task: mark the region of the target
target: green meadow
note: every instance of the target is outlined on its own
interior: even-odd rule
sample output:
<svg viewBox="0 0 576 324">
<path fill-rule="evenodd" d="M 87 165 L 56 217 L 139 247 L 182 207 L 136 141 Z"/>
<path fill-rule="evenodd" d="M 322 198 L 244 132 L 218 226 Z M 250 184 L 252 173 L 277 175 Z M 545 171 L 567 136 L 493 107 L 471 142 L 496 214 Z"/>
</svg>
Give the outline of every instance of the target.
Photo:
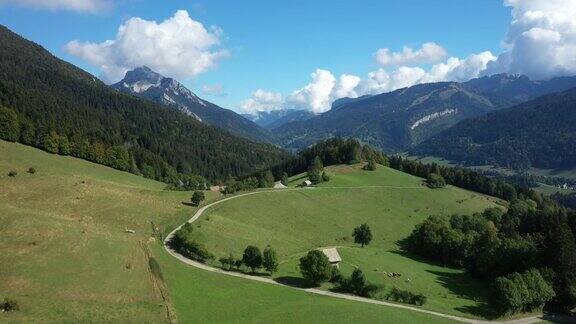
<svg viewBox="0 0 576 324">
<path fill-rule="evenodd" d="M 432 190 L 423 185 L 422 179 L 385 167 L 380 167 L 375 171 L 363 171 L 359 165 L 327 168 L 332 180 L 317 187 L 292 190 L 279 190 L 237 198 L 211 207 L 195 224 L 195 230 L 192 235 L 206 246 L 217 258 L 231 254 L 239 258 L 247 245 L 256 245 L 262 249 L 271 245 L 278 253 L 281 265 L 278 273 L 273 275 L 277 280 L 294 284 L 303 284 L 298 267 L 298 259 L 308 251 L 320 247 L 337 246 L 342 257 L 341 269 L 346 276 L 356 267 L 361 268 L 372 283 L 383 284 L 388 289 L 396 287 L 427 295 L 428 301 L 422 308 L 461 316 L 482 317 L 486 312 L 486 287 L 462 271 L 424 262 L 403 254 L 398 242 L 407 237 L 416 225 L 430 215 L 450 215 L 456 213 L 468 214 L 499 205 L 500 201 L 491 197 L 453 187 Z M 367 222 L 372 229 L 374 240 L 364 249 L 353 243 L 352 232 L 354 227 Z M 402 274 L 401 278 L 391 278 L 387 276 L 390 271 Z M 292 178 L 292 185 L 302 182 L 302 175 Z"/>
<path fill-rule="evenodd" d="M 50 322 L 67 323 L 90 322 L 155 323 L 175 321 L 184 322 L 347 322 L 356 321 L 390 323 L 447 323 L 446 319 L 410 311 L 314 295 L 288 287 L 277 286 L 206 272 L 186 265 L 168 255 L 159 242 L 152 237 L 152 223 L 166 233 L 192 216 L 196 209 L 181 203 L 189 200 L 191 192 L 166 191 L 164 184 L 74 158 L 54 155 L 23 145 L 0 141 L 0 263 L 0 296 L 15 299 L 19 306 L 18 312 L 0 313 L 0 322 Z M 206 203 L 219 199 L 220 194 L 209 192 Z M 37 169 L 35 174 L 27 173 L 29 166 Z M 352 256 L 341 250 L 346 259 L 352 261 Z M 18 173 L 16 177 L 6 175 L 13 170 Z"/>
</svg>

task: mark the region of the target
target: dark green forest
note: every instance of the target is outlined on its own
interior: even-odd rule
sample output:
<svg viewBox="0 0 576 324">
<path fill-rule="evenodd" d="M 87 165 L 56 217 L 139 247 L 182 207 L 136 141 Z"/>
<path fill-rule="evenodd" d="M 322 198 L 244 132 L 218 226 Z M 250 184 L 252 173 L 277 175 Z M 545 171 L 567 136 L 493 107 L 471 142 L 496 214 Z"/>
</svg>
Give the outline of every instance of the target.
<svg viewBox="0 0 576 324">
<path fill-rule="evenodd" d="M 517 169 L 532 167 L 547 169 L 554 169 L 573 168 L 576 164 L 576 88 L 565 92 L 548 95 L 520 105 L 488 114 L 484 116 L 463 121 L 429 140 L 424 142 L 412 150 L 413 154 L 424 156 L 430 155 L 440 157 L 468 165 L 494 165 Z"/>
<path fill-rule="evenodd" d="M 179 187 L 195 187 L 203 182 L 200 176 L 212 181 L 235 177 L 278 163 L 288 156 L 285 152 L 272 145 L 257 143 L 236 137 L 226 132 L 203 124 L 179 112 L 114 91 L 91 75 L 76 67 L 53 56 L 40 46 L 24 39 L 0 25 L 0 107 L 1 138 L 37 147 L 52 153 L 70 155 L 163 181 Z"/>
<path fill-rule="evenodd" d="M 408 252 L 452 267 L 465 268 L 474 276 L 484 281 L 491 286 L 490 303 L 497 316 L 522 312 L 539 311 L 544 307 L 552 310 L 571 311 L 576 305 L 576 212 L 560 207 L 551 200 L 546 198 L 535 200 L 529 199 L 513 199 L 506 213 L 496 207 L 474 215 L 432 216 L 416 227 L 411 235 L 404 243 Z"/>
</svg>

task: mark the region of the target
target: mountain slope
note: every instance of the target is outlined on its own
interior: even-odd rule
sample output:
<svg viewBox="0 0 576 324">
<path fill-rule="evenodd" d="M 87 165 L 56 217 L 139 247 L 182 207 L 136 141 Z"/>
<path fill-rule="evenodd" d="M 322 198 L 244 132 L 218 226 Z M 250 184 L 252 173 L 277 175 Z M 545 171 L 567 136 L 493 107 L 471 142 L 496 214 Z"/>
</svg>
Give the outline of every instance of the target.
<svg viewBox="0 0 576 324">
<path fill-rule="evenodd" d="M 18 140 L 26 144 L 36 146 L 55 153 L 68 154 L 111 166 L 123 170 L 130 171 L 172 183 L 181 183 L 182 175 L 198 174 L 213 180 L 236 176 L 279 161 L 285 156 L 284 152 L 270 145 L 259 144 L 239 138 L 199 122 L 195 119 L 173 110 L 123 94 L 118 93 L 84 71 L 53 56 L 43 48 L 20 37 L 4 27 L 0 28 L 0 104 L 15 112 L 21 130 Z"/>
<path fill-rule="evenodd" d="M 456 83 L 445 83 L 424 84 L 371 97 L 339 106 L 327 112 L 303 122 L 291 123 L 280 127 L 278 131 L 282 144 L 292 148 L 298 148 L 305 147 L 318 140 L 334 136 L 353 137 L 390 152 L 399 151 L 419 142 L 428 136 L 446 128 L 461 120 L 482 114 L 497 108 L 497 104 L 484 97 L 468 91 Z"/>
<path fill-rule="evenodd" d="M 562 93 L 548 95 L 513 107 L 488 114 L 488 115 L 464 121 L 421 144 L 411 152 L 420 155 L 433 155 L 459 162 L 476 165 L 497 165 L 516 168 L 535 167 L 548 169 L 569 168 L 576 167 L 576 88 Z"/>
<path fill-rule="evenodd" d="M 502 74 L 472 80 L 466 83 L 444 82 L 418 85 L 358 100 L 345 100 L 337 102 L 331 110 L 306 121 L 286 124 L 277 130 L 280 143 L 288 148 L 297 149 L 308 146 L 318 140 L 335 136 L 353 137 L 389 152 L 400 152 L 414 146 L 465 119 L 481 116 L 489 112 L 512 106 L 535 97 L 535 95 L 563 91 L 576 86 L 576 77 L 554 79 L 547 81 L 531 81 L 527 77 Z"/>
<path fill-rule="evenodd" d="M 311 112 L 306 110 L 288 109 L 279 109 L 281 110 L 265 111 L 258 111 L 253 114 L 243 114 L 244 117 L 251 120 L 256 123 L 260 126 L 270 130 L 277 128 L 287 123 L 298 121 L 303 121 L 313 117 L 315 115 Z"/>
<path fill-rule="evenodd" d="M 172 107 L 198 119 L 198 120 L 210 125 L 226 130 L 236 135 L 263 142 L 271 142 L 271 137 L 270 133 L 252 122 L 230 110 L 222 108 L 198 97 L 192 92 L 180 83 L 172 78 L 167 78 L 151 70 L 147 67 L 140 67 L 126 73 L 124 79 L 111 86 L 116 90 L 133 95 L 164 105 Z"/>
</svg>

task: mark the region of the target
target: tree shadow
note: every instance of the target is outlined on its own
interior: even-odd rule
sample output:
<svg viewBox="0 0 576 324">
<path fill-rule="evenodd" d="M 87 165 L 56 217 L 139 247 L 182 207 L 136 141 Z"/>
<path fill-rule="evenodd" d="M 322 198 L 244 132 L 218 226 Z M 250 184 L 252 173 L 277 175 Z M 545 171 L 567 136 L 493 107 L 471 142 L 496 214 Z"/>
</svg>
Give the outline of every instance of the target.
<svg viewBox="0 0 576 324">
<path fill-rule="evenodd" d="M 299 277 L 287 276 L 284 276 L 280 277 L 274 278 L 275 281 L 281 284 L 298 288 L 306 289 L 308 288 L 312 288 L 316 287 L 316 286 L 312 284 L 307 280 L 303 278 Z"/>
<path fill-rule="evenodd" d="M 542 320 L 552 323 L 566 324 L 571 323 L 576 323 L 576 317 L 568 315 L 549 313 L 544 313 Z"/>
<path fill-rule="evenodd" d="M 441 271 L 425 270 L 428 272 L 436 276 L 437 282 L 459 297 L 475 301 L 477 305 L 472 305 L 457 307 L 454 310 L 489 319 L 493 319 L 497 317 L 497 314 L 491 310 L 488 304 L 487 298 L 488 297 L 479 292 L 485 288 L 479 286 L 483 283 L 477 282 L 466 272 L 458 273 Z"/>
<path fill-rule="evenodd" d="M 424 270 L 432 274 L 436 277 L 436 281 L 452 293 L 461 298 L 475 301 L 477 305 L 472 305 L 457 307 L 453 308 L 460 312 L 488 319 L 494 319 L 498 317 L 498 314 L 491 310 L 488 304 L 487 296 L 482 293 L 486 288 L 485 283 L 477 281 L 466 271 L 458 273 L 438 270 Z M 406 241 L 402 240 L 397 242 L 399 249 L 395 250 L 390 250 L 389 252 L 408 258 L 420 263 L 452 269 L 459 269 L 454 267 L 450 267 L 440 262 L 430 260 L 408 252 L 405 248 Z"/>
<path fill-rule="evenodd" d="M 194 207 L 198 207 L 198 206 L 190 202 L 188 202 L 182 201 L 181 204 L 187 206 Z"/>
</svg>

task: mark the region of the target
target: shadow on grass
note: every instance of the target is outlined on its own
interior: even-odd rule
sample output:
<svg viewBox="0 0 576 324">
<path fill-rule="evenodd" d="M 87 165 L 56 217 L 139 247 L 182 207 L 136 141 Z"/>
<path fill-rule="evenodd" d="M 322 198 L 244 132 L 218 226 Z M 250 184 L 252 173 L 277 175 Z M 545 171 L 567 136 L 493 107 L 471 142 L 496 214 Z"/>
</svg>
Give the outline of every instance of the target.
<svg viewBox="0 0 576 324">
<path fill-rule="evenodd" d="M 476 305 L 457 307 L 454 310 L 485 318 L 492 319 L 497 316 L 490 308 L 487 302 L 487 296 L 481 292 L 486 288 L 479 282 L 478 282 L 465 272 L 458 273 L 442 271 L 425 270 L 428 272 L 436 276 L 438 282 L 443 286 L 459 297 L 475 301 Z"/>
<path fill-rule="evenodd" d="M 315 286 L 305 279 L 300 277 L 284 276 L 273 279 L 277 282 L 284 285 L 300 288 L 304 289 L 311 288 L 317 287 Z"/>
<path fill-rule="evenodd" d="M 473 300 L 477 304 L 467 306 L 455 307 L 454 309 L 460 312 L 488 319 L 493 319 L 497 318 L 497 314 L 490 310 L 487 300 L 486 290 L 487 285 L 475 279 L 466 271 L 457 273 L 449 271 L 435 270 L 427 270 L 425 271 L 432 274 L 436 277 L 436 281 L 452 293 L 463 299 Z M 440 267 L 455 269 L 439 262 L 429 260 L 419 256 L 410 253 L 404 249 L 406 241 L 398 241 L 397 243 L 400 249 L 396 250 L 390 250 L 389 252 L 394 253 L 413 260 L 417 262 Z"/>
<path fill-rule="evenodd" d="M 241 269 L 231 268 L 225 268 L 216 264 L 208 264 L 211 266 L 227 272 L 233 272 L 247 275 L 257 277 L 270 277 L 270 274 L 265 272 L 253 272 L 249 269 L 245 269 L 239 268 Z"/>
<path fill-rule="evenodd" d="M 561 324 L 568 323 L 576 323 L 576 317 L 574 316 L 565 315 L 561 314 L 545 313 L 542 319 L 548 322 L 553 323 L 563 323 Z"/>
<path fill-rule="evenodd" d="M 190 202 L 188 202 L 182 201 L 181 204 L 187 206 L 194 207 L 198 207 L 198 206 Z"/>
</svg>

